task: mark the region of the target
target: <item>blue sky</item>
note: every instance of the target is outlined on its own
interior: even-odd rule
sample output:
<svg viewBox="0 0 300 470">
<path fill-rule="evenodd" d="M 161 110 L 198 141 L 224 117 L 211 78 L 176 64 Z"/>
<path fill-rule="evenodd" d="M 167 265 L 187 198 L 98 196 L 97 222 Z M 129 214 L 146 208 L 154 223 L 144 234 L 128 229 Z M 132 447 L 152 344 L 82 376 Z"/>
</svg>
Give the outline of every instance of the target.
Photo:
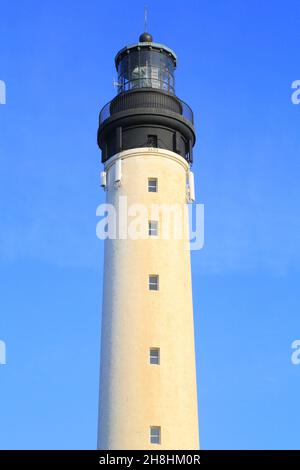
<svg viewBox="0 0 300 470">
<path fill-rule="evenodd" d="M 179 57 L 176 84 L 177 95 L 192 106 L 195 113 L 197 136 L 194 167 L 198 202 L 205 204 L 205 248 L 192 253 L 192 259 L 201 446 L 206 449 L 300 448 L 299 411 L 300 367 L 291 364 L 291 342 L 300 338 L 300 306 L 299 293 L 300 271 L 300 189 L 300 107 L 291 103 L 291 83 L 300 78 L 299 61 L 300 16 L 298 0 L 263 2 L 257 0 L 173 1 L 148 1 L 150 30 L 156 40 L 174 49 Z M 129 0 L 125 2 L 28 0 L 7 2 L 0 0 L 0 79 L 7 83 L 7 105 L 0 105 L 0 338 L 7 344 L 7 365 L 0 365 L 0 449 L 94 449 L 96 442 L 103 246 L 95 234 L 97 205 L 105 199 L 99 186 L 100 156 L 96 143 L 97 118 L 101 107 L 113 97 L 114 55 L 125 44 L 134 43 L 143 29 L 143 3 Z"/>
</svg>

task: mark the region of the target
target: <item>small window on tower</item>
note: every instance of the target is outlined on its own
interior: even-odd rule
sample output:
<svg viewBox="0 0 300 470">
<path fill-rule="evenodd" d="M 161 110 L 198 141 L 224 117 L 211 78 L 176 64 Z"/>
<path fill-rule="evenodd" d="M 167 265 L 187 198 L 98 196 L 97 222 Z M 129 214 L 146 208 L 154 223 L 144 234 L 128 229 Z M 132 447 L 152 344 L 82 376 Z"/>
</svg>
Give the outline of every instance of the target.
<svg viewBox="0 0 300 470">
<path fill-rule="evenodd" d="M 161 427 L 157 426 L 150 426 L 150 443 L 153 444 L 161 444 Z"/>
<path fill-rule="evenodd" d="M 157 148 L 158 146 L 157 135 L 148 135 L 147 140 L 147 145 L 148 147 L 152 147 Z"/>
<path fill-rule="evenodd" d="M 150 364 L 159 365 L 160 363 L 160 349 L 158 348 L 150 348 Z"/>
<path fill-rule="evenodd" d="M 155 291 L 159 290 L 159 276 L 157 275 L 149 275 L 149 290 L 155 290 Z"/>
<path fill-rule="evenodd" d="M 149 236 L 157 236 L 158 234 L 158 222 L 156 221 L 149 221 Z"/>
<path fill-rule="evenodd" d="M 158 182 L 157 178 L 149 178 L 148 181 L 148 191 L 151 192 L 157 192 L 158 190 Z"/>
</svg>

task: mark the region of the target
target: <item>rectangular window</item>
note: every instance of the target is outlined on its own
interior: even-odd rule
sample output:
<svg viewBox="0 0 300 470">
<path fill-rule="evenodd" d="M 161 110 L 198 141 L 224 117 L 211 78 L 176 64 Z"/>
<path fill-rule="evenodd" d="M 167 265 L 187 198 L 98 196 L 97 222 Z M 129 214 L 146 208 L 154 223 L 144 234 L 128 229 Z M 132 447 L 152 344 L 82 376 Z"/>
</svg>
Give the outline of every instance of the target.
<svg viewBox="0 0 300 470">
<path fill-rule="evenodd" d="M 159 276 L 157 275 L 149 275 L 149 290 L 159 290 Z"/>
<path fill-rule="evenodd" d="M 159 365 L 160 363 L 160 349 L 158 348 L 150 348 L 150 364 Z"/>
<path fill-rule="evenodd" d="M 153 444 L 161 444 L 161 427 L 157 426 L 150 426 L 150 443 Z"/>
<path fill-rule="evenodd" d="M 148 181 L 148 192 L 157 192 L 158 184 L 157 185 L 158 181 L 157 178 L 149 178 Z"/>
<path fill-rule="evenodd" d="M 158 222 L 156 221 L 149 221 L 149 236 L 157 236 L 158 234 Z"/>
<path fill-rule="evenodd" d="M 158 147 L 157 143 L 158 145 L 157 136 L 155 135 L 148 135 L 147 140 L 147 145 L 148 147 L 152 147 L 156 148 Z"/>
</svg>

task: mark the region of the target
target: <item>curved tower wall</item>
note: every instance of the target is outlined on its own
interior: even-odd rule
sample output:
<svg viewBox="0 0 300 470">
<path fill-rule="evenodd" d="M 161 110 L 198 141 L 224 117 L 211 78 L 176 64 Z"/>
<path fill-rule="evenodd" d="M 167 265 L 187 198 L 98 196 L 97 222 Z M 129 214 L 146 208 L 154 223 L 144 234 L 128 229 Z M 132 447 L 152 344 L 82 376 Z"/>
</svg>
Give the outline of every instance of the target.
<svg viewBox="0 0 300 470">
<path fill-rule="evenodd" d="M 187 220 L 185 220 L 185 236 L 178 240 L 171 223 L 170 239 L 161 239 L 165 210 L 160 209 L 158 219 L 158 235 L 136 240 L 126 239 L 105 240 L 105 247 L 100 394 L 98 449 L 199 449 L 194 339 L 190 259 L 187 237 Z M 187 201 L 187 173 L 189 169 L 188 162 L 176 153 L 161 149 L 139 148 L 119 153 L 106 162 L 107 183 L 107 200 L 118 212 L 120 201 L 124 202 L 126 197 L 128 208 L 137 203 L 147 208 L 150 217 L 152 205 L 175 205 L 183 209 Z M 160 427 L 160 444 L 152 444 L 150 438 L 151 426 Z M 150 348 L 159 348 L 160 364 L 150 364 Z M 150 274 L 159 276 L 159 290 L 149 290 L 149 278 Z M 121 160 L 121 183 L 115 183 L 116 160 Z M 157 192 L 148 192 L 148 178 L 157 178 Z M 135 217 L 128 217 L 128 223 L 132 221 Z"/>
</svg>

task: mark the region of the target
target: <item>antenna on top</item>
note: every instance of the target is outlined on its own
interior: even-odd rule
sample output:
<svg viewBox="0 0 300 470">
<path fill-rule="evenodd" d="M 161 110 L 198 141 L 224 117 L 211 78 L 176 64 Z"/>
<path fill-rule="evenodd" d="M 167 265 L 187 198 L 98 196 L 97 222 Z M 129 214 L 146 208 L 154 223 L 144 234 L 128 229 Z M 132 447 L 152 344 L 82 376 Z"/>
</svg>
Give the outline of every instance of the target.
<svg viewBox="0 0 300 470">
<path fill-rule="evenodd" d="M 148 30 L 148 9 L 146 5 L 144 7 L 144 31 L 147 32 Z"/>
</svg>

